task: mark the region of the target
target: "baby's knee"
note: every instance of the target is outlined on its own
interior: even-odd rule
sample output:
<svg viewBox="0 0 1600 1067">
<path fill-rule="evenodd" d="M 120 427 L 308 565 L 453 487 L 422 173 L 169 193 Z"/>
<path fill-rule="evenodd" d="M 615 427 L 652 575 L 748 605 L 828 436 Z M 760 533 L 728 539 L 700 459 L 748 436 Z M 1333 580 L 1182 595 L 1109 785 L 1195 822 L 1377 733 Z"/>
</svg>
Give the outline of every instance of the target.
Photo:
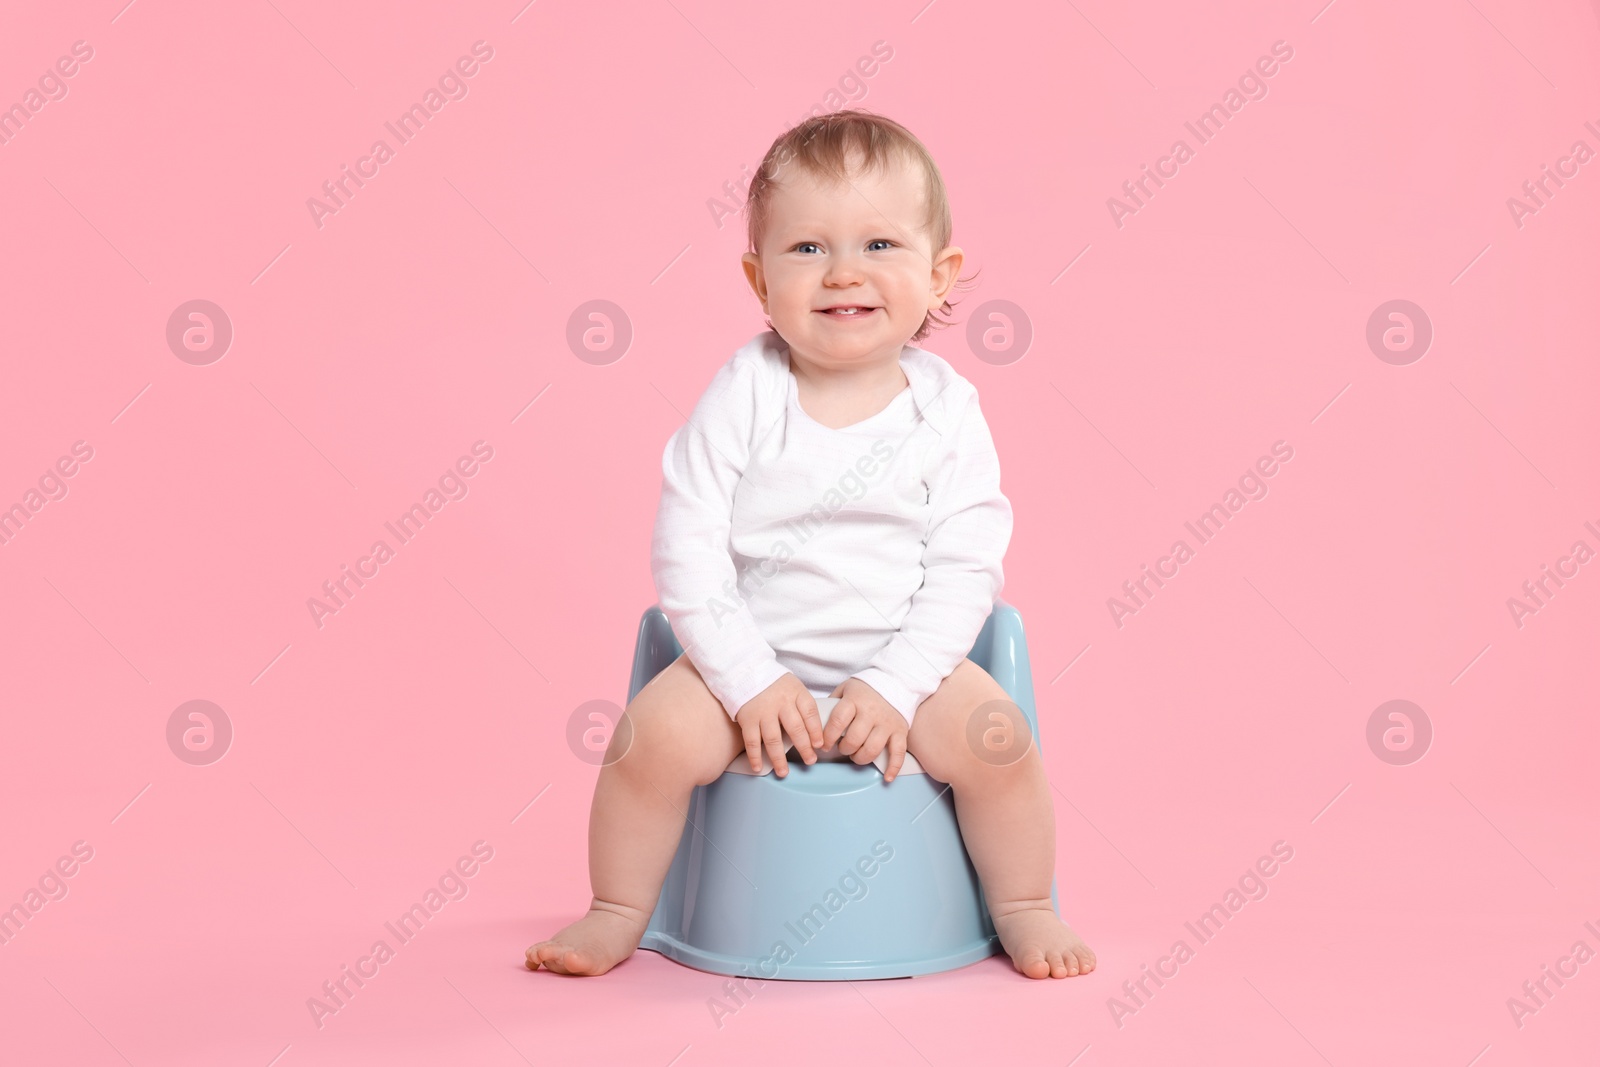
<svg viewBox="0 0 1600 1067">
<path fill-rule="evenodd" d="M 607 754 L 607 760 L 625 773 L 647 773 L 653 778 L 670 779 L 687 776 L 698 782 L 715 779 L 716 773 L 710 769 L 722 738 L 708 735 L 700 719 L 660 699 L 663 694 L 652 694 L 647 699 L 645 690 L 628 706 Z"/>
<path fill-rule="evenodd" d="M 983 728 L 953 729 L 939 737 L 913 735 L 908 749 L 931 776 L 958 788 L 964 786 L 970 789 L 1004 788 L 1010 782 L 1037 772 L 1043 762 L 1024 719 L 1019 729 Z"/>
</svg>

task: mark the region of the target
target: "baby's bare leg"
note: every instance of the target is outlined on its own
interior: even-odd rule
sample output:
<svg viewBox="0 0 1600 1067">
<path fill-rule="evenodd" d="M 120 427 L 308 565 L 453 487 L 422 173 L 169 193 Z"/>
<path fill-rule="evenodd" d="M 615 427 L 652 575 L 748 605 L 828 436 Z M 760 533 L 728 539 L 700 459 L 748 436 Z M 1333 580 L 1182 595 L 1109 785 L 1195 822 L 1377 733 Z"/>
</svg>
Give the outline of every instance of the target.
<svg viewBox="0 0 1600 1067">
<path fill-rule="evenodd" d="M 572 975 L 601 975 L 634 953 L 644 933 L 683 831 L 692 787 L 714 781 L 744 748 L 742 735 L 684 654 L 637 693 L 625 712 L 632 732 L 619 724 L 598 779 L 591 807 L 588 843 L 592 900 L 587 915 L 526 950 L 526 966 Z"/>
<path fill-rule="evenodd" d="M 1055 856 L 1055 827 L 1051 791 L 1037 746 L 1029 743 L 1026 754 L 1013 760 L 1003 751 L 983 760 L 968 744 L 968 721 L 976 709 L 992 701 L 1010 701 L 1003 688 L 977 665 L 965 659 L 916 711 L 907 747 L 929 774 L 951 786 L 962 839 L 981 880 L 988 911 L 1016 970 L 1031 978 L 1066 977 L 1094 970 L 1096 956 L 1072 930 L 1055 915 L 1050 896 Z"/>
</svg>

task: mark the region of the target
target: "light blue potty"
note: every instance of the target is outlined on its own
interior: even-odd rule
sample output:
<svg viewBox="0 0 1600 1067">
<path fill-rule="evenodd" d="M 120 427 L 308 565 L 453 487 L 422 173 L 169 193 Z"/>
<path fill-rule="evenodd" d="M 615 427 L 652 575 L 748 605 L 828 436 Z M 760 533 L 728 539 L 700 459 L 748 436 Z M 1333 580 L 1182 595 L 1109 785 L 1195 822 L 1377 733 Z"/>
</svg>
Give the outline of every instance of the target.
<svg viewBox="0 0 1600 1067">
<path fill-rule="evenodd" d="M 897 978 L 935 973 L 964 966 L 1003 951 L 983 899 L 978 878 L 962 843 L 950 790 L 925 773 L 903 773 L 886 786 L 876 765 L 820 761 L 808 767 L 791 753 L 788 776 L 729 773 L 691 792 L 687 825 L 640 946 L 704 972 L 769 979 L 828 980 Z M 1037 745 L 1038 727 L 1023 623 L 1015 607 L 998 600 L 968 657 L 988 670 L 1025 714 Z M 628 701 L 683 651 L 658 605 L 642 617 Z M 1060 911 L 1053 880 L 1052 904 Z"/>
</svg>

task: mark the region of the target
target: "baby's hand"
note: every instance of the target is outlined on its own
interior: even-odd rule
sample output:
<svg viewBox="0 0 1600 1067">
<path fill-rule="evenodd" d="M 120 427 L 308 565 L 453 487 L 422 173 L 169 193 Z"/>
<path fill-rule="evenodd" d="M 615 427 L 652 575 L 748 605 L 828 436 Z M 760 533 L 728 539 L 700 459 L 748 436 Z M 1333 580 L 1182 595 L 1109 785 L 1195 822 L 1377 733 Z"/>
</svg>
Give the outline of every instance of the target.
<svg viewBox="0 0 1600 1067">
<path fill-rule="evenodd" d="M 889 754 L 884 777 L 885 783 L 893 780 L 904 762 L 909 726 L 902 714 L 886 701 L 873 687 L 855 676 L 847 679 L 829 695 L 840 698 L 828 721 L 823 740 L 825 748 L 838 743 L 840 754 L 849 755 L 854 763 L 865 766 L 887 748 Z"/>
<path fill-rule="evenodd" d="M 761 773 L 761 749 L 764 744 L 779 778 L 787 776 L 786 745 L 781 732 L 785 729 L 805 763 L 809 765 L 816 762 L 815 748 L 822 747 L 822 724 L 815 700 L 795 675 L 788 672 L 739 708 L 735 721 L 742 731 L 753 775 Z"/>
</svg>

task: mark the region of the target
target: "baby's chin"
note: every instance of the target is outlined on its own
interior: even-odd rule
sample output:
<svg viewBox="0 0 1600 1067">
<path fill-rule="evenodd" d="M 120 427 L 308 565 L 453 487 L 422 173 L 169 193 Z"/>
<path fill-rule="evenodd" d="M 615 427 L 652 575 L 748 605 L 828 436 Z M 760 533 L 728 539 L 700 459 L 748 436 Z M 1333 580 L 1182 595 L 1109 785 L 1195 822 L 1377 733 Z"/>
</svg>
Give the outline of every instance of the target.
<svg viewBox="0 0 1600 1067">
<path fill-rule="evenodd" d="M 897 358 L 910 341 L 911 332 L 862 329 L 859 336 L 853 336 L 848 328 L 842 329 L 831 328 L 829 323 L 821 323 L 819 327 L 806 330 L 777 331 L 789 348 L 814 362 L 829 364 L 868 364 Z"/>
</svg>

